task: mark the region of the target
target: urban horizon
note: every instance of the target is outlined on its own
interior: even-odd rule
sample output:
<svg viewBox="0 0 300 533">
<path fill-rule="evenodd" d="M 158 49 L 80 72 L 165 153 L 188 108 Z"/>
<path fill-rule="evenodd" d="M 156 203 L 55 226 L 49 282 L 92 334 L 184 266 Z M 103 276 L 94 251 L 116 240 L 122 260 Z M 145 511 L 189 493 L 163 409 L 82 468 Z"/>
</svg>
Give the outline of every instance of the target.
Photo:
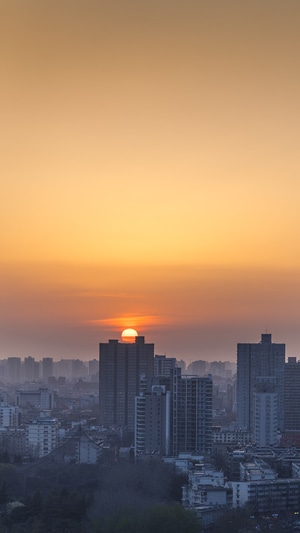
<svg viewBox="0 0 300 533">
<path fill-rule="evenodd" d="M 190 357 L 180 353 L 177 355 L 163 351 L 159 352 L 156 348 L 156 343 L 151 341 L 142 334 L 133 329 L 126 329 L 119 332 L 119 335 L 115 335 L 102 340 L 97 344 L 97 352 L 89 356 L 79 355 L 67 355 L 59 354 L 61 355 L 45 354 L 47 355 L 37 354 L 33 355 L 33 353 L 8 355 L 0 355 L 0 361 L 13 358 L 17 358 L 23 361 L 26 358 L 32 358 L 41 363 L 43 359 L 50 359 L 54 362 L 65 361 L 72 361 L 79 360 L 86 364 L 90 361 L 99 359 L 99 347 L 102 342 L 107 342 L 110 340 L 116 340 L 121 343 L 134 343 L 136 339 L 124 336 L 124 332 L 131 331 L 135 332 L 135 336 L 144 337 L 146 342 L 154 344 L 154 349 L 155 355 L 162 355 L 168 358 L 174 358 L 178 361 L 183 361 L 187 366 L 192 363 L 198 361 L 204 361 L 209 364 L 213 362 L 228 362 L 233 364 L 237 362 L 237 348 L 240 343 L 245 344 L 249 343 L 256 344 L 261 344 L 261 335 L 265 333 L 270 334 L 273 340 L 271 341 L 276 343 L 280 342 L 286 346 L 286 362 L 290 356 L 300 360 L 300 354 L 294 353 L 288 353 L 288 346 L 284 339 L 273 339 L 273 333 L 267 331 L 258 333 L 255 339 L 241 339 L 235 342 L 235 355 L 231 358 L 221 357 L 217 354 L 213 357 L 209 358 L 201 357 L 199 351 L 199 356 Z"/>
</svg>

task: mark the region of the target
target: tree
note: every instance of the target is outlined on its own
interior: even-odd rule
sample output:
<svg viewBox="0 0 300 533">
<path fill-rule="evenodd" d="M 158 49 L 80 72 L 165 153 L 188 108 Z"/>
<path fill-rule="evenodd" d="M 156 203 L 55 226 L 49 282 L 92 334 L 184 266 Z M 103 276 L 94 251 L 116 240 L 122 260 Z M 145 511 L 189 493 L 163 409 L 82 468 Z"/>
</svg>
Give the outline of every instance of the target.
<svg viewBox="0 0 300 533">
<path fill-rule="evenodd" d="M 118 516 L 109 518 L 105 521 L 101 523 L 95 524 L 94 533 L 136 533 L 137 531 L 140 533 L 174 533 L 176 530 L 176 533 L 199 533 L 201 529 L 201 524 L 195 513 L 185 509 L 180 505 L 157 505 L 152 507 L 148 507 L 146 511 L 138 512 L 132 509 L 124 509 Z"/>
</svg>

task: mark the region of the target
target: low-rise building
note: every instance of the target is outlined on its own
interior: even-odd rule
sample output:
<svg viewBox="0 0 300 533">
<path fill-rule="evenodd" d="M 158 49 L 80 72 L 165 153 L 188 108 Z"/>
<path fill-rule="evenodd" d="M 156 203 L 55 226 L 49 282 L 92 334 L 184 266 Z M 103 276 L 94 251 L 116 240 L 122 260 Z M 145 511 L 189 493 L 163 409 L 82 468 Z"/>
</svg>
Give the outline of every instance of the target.
<svg viewBox="0 0 300 533">
<path fill-rule="evenodd" d="M 20 425 L 20 411 L 19 407 L 15 406 L 1 405 L 0 408 L 0 427 L 16 427 Z"/>
<path fill-rule="evenodd" d="M 51 418 L 41 418 L 30 421 L 26 428 L 26 438 L 27 452 L 30 456 L 41 458 L 48 454 L 57 447 L 58 443 L 58 423 L 57 419 Z"/>
<path fill-rule="evenodd" d="M 274 480 L 264 480 L 250 481 L 230 482 L 226 483 L 228 487 L 232 488 L 233 507 L 237 508 L 249 503 L 252 512 L 263 513 L 263 512 L 272 513 L 276 513 L 290 511 L 298 511 L 299 507 L 300 485 L 300 479 L 278 479 Z"/>
<path fill-rule="evenodd" d="M 16 402 L 17 406 L 22 407 L 32 407 L 39 410 L 52 410 L 54 406 L 54 395 L 53 391 L 47 388 L 40 388 L 37 390 L 18 390 L 16 393 Z"/>
</svg>

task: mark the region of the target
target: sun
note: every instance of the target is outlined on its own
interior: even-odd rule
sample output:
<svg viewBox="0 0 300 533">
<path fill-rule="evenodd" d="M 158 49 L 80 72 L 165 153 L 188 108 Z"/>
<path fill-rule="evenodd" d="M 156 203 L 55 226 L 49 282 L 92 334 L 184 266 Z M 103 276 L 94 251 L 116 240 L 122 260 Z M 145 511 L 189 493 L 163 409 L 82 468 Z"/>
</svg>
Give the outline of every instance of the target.
<svg viewBox="0 0 300 533">
<path fill-rule="evenodd" d="M 137 331 L 135 329 L 129 328 L 123 331 L 121 335 L 122 341 L 127 343 L 131 343 L 135 342 L 135 339 L 138 335 Z"/>
</svg>

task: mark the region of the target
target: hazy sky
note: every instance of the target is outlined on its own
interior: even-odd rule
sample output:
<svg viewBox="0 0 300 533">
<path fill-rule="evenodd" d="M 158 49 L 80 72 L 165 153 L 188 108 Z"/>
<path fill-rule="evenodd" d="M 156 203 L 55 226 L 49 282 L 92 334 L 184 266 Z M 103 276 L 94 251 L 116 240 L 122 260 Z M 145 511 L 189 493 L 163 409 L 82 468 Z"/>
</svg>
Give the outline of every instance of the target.
<svg viewBox="0 0 300 533">
<path fill-rule="evenodd" d="M 119 337 L 124 327 L 133 327 L 150 342 L 155 342 L 155 352 L 187 359 L 235 359 L 237 342 L 259 342 L 262 331 L 272 332 L 274 342 L 286 342 L 288 355 L 300 355 L 300 169 L 299 150 L 300 128 L 300 0 L 0 0 L 1 107 L 0 276 L 0 359 L 9 356 L 98 357 L 98 343 Z"/>
</svg>

